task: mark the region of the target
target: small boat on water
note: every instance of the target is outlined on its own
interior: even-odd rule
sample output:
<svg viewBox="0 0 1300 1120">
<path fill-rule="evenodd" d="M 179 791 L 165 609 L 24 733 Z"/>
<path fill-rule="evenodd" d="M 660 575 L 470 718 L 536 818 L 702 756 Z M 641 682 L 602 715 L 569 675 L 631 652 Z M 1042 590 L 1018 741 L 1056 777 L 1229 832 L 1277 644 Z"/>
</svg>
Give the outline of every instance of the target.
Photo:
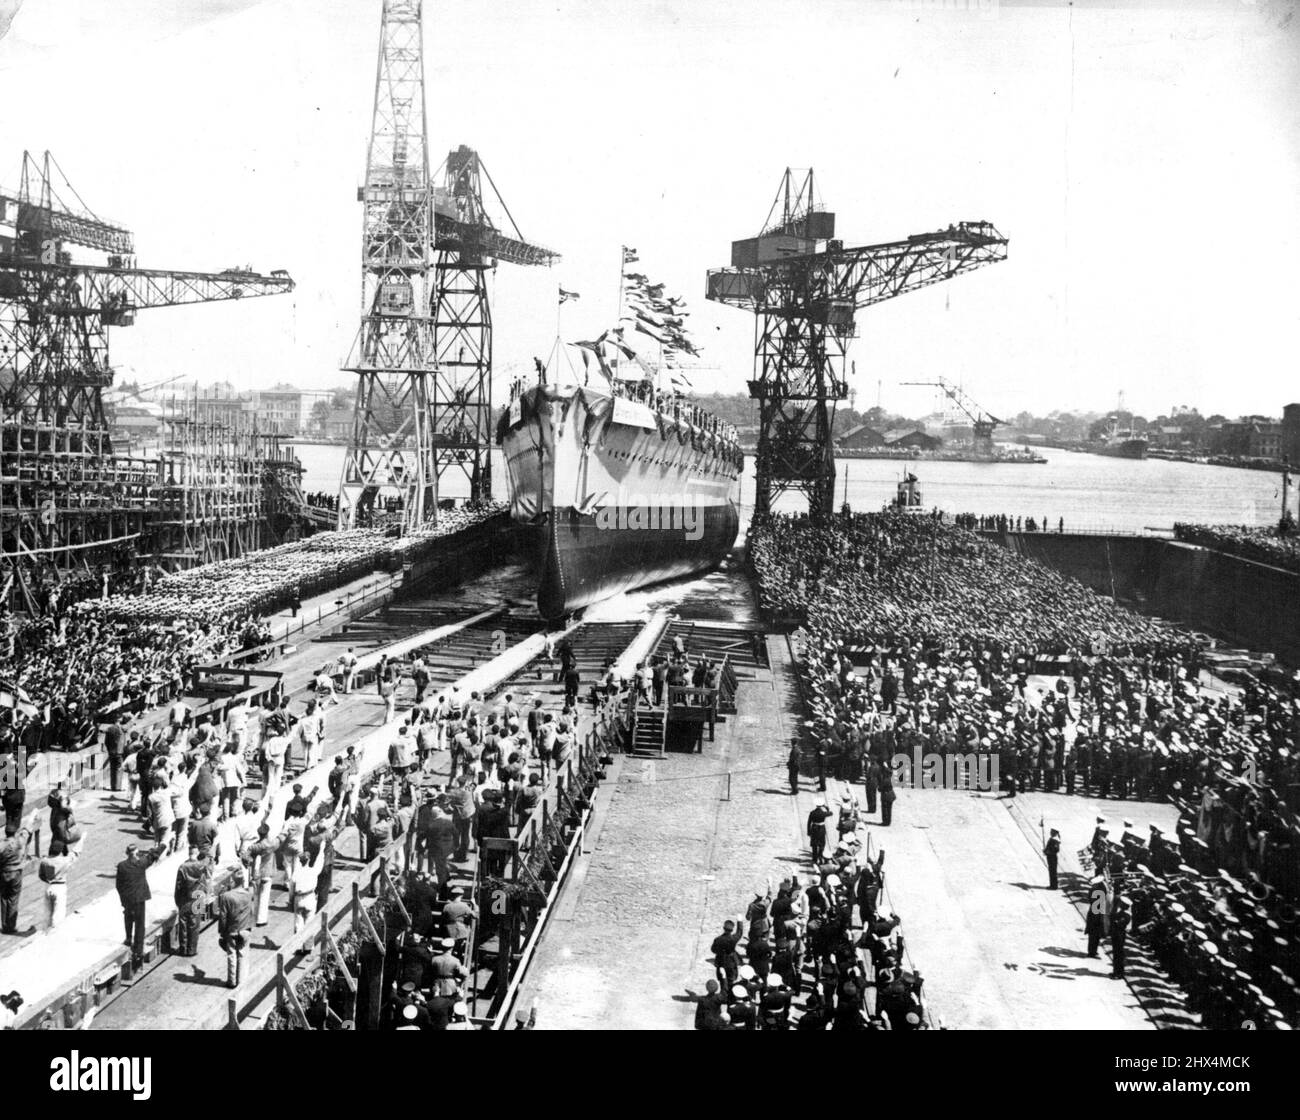
<svg viewBox="0 0 1300 1120">
<path fill-rule="evenodd" d="M 923 498 L 918 479 L 915 474 L 907 472 L 897 485 L 896 493 L 888 508 L 900 512 L 912 515 L 925 513 Z"/>
</svg>

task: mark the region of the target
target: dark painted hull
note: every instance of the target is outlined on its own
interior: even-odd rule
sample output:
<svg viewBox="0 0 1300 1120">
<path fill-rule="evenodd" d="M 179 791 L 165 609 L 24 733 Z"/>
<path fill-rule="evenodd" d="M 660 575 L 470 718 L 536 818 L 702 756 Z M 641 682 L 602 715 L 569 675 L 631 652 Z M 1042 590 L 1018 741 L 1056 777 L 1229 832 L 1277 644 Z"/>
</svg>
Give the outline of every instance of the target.
<svg viewBox="0 0 1300 1120">
<path fill-rule="evenodd" d="M 1116 441 L 1093 448 L 1094 453 L 1109 457 L 1113 457 L 1138 460 L 1145 459 L 1149 445 L 1147 440 L 1139 439 L 1129 439 L 1127 440 Z"/>
<path fill-rule="evenodd" d="M 684 520 L 680 511 L 656 510 L 606 509 L 593 514 L 580 514 L 570 506 L 546 515 L 539 528 L 540 570 L 538 605 L 542 617 L 552 620 L 599 601 L 639 587 L 696 574 L 716 567 L 734 545 L 739 529 L 739 515 L 733 502 L 703 507 L 689 514 L 698 521 Z"/>
</svg>

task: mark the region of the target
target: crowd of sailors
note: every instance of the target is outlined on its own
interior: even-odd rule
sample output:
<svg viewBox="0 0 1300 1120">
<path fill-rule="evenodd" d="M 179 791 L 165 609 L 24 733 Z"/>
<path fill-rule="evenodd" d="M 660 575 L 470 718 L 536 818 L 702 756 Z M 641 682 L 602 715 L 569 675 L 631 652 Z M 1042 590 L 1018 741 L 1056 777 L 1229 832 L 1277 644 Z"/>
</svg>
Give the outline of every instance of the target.
<svg viewBox="0 0 1300 1120">
<path fill-rule="evenodd" d="M 796 644 L 810 717 L 807 738 L 820 766 L 846 781 L 867 781 L 903 758 L 934 753 L 992 760 L 1005 797 L 1034 789 L 1126 800 L 1170 799 L 1183 813 L 1175 842 L 1179 903 L 1209 939 L 1223 932 L 1185 896 L 1204 877 L 1226 876 L 1276 901 L 1278 912 L 1261 919 L 1277 923 L 1282 944 L 1259 932 L 1270 953 L 1245 965 L 1218 941 L 1210 941 L 1254 986 L 1280 1007 L 1293 1007 L 1294 978 L 1300 977 L 1294 934 L 1294 901 L 1300 889 L 1300 841 L 1295 824 L 1300 776 L 1300 703 L 1292 693 L 1253 679 L 1238 691 L 1204 672 L 1199 644 L 1166 624 L 1131 613 L 1065 577 L 936 519 L 886 513 L 842 516 L 819 527 L 802 518 L 773 517 L 751 529 L 751 552 L 763 605 L 777 613 L 800 612 Z M 1145 929 L 1155 918 L 1135 912 L 1136 927 Z"/>
</svg>

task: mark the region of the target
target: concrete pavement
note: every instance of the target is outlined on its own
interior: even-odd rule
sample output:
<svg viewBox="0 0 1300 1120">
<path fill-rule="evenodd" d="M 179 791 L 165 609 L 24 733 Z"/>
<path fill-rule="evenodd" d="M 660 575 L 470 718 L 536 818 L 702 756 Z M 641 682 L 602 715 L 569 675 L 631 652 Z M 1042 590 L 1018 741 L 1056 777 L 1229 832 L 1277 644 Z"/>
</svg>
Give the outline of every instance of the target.
<svg viewBox="0 0 1300 1120">
<path fill-rule="evenodd" d="M 695 999 L 713 973 L 709 945 L 726 918 L 741 919 L 749 900 L 786 876 L 811 874 L 803 822 L 820 795 L 806 777 L 797 798 L 788 793 L 784 762 L 798 718 L 790 659 L 784 639 L 768 638 L 772 670 L 740 685 L 737 716 L 700 755 L 672 755 L 663 760 L 628 759 L 588 856 L 540 944 L 519 1006 L 538 1002 L 540 1029 L 690 1029 Z M 858 834 L 886 853 L 884 905 L 901 916 L 911 965 L 926 977 L 925 996 L 932 1021 L 953 1029 L 1131 1029 L 1152 1027 L 1176 996 L 1149 962 L 1135 961 L 1136 985 L 1110 979 L 1109 958 L 1087 959 L 1082 914 L 1066 891 L 1049 892 L 1038 836 L 1038 819 L 1063 832 L 1062 876 L 1078 887 L 1077 849 L 1086 846 L 1098 811 L 1118 826 L 1128 815 L 1142 831 L 1149 820 L 1171 828 L 1176 815 L 1169 805 L 1110 801 L 1041 793 L 1009 799 L 968 791 L 902 789 L 890 828 L 880 827 L 878 812 Z M 826 795 L 836 799 L 844 784 L 831 781 Z"/>
</svg>

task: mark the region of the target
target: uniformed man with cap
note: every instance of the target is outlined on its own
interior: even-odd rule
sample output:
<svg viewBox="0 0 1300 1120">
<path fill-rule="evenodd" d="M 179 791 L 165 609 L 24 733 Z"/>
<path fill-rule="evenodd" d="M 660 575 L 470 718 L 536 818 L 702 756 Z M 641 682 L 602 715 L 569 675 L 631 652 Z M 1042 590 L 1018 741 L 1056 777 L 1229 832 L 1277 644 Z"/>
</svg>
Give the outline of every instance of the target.
<svg viewBox="0 0 1300 1120">
<path fill-rule="evenodd" d="M 1112 978 L 1123 979 L 1125 975 L 1126 943 L 1131 921 L 1131 913 L 1125 899 L 1117 899 L 1110 917 L 1110 934 L 1113 965 Z"/>
<path fill-rule="evenodd" d="M 757 1030 L 757 1010 L 748 987 L 738 982 L 731 987 L 732 1000 L 729 1010 L 732 1030 Z"/>
<path fill-rule="evenodd" d="M 762 1028 L 766 1030 L 789 1030 L 789 1017 L 792 1000 L 791 995 L 783 980 L 779 975 L 773 973 L 767 976 L 766 986 L 760 1000 L 760 1015 Z"/>
<path fill-rule="evenodd" d="M 456 942 L 452 937 L 443 937 L 437 943 L 438 953 L 432 956 L 429 963 L 429 974 L 433 990 L 436 994 L 446 997 L 460 994 L 462 986 L 469 974 L 463 964 L 454 954 Z"/>
<path fill-rule="evenodd" d="M 826 844 L 826 821 L 831 817 L 832 813 L 825 801 L 817 803 L 810 812 L 807 821 L 807 831 L 811 852 L 811 857 L 815 865 L 820 863 L 823 858 Z"/>
<path fill-rule="evenodd" d="M 465 900 L 463 887 L 453 886 L 448 889 L 449 900 L 443 907 L 442 915 L 445 935 L 453 941 L 456 952 L 462 957 L 470 934 L 470 920 L 478 917 L 477 909 Z"/>
<path fill-rule="evenodd" d="M 1098 948 L 1105 932 L 1109 908 L 1109 895 L 1107 885 L 1103 876 L 1099 874 L 1092 877 L 1089 885 L 1088 910 L 1085 920 L 1085 930 L 1088 940 L 1087 955 L 1094 958 L 1098 957 Z"/>
<path fill-rule="evenodd" d="M 1058 862 L 1061 845 L 1060 834 L 1057 829 L 1052 829 L 1043 850 L 1046 858 L 1049 877 L 1049 889 L 1054 890 L 1058 889 Z"/>
</svg>

